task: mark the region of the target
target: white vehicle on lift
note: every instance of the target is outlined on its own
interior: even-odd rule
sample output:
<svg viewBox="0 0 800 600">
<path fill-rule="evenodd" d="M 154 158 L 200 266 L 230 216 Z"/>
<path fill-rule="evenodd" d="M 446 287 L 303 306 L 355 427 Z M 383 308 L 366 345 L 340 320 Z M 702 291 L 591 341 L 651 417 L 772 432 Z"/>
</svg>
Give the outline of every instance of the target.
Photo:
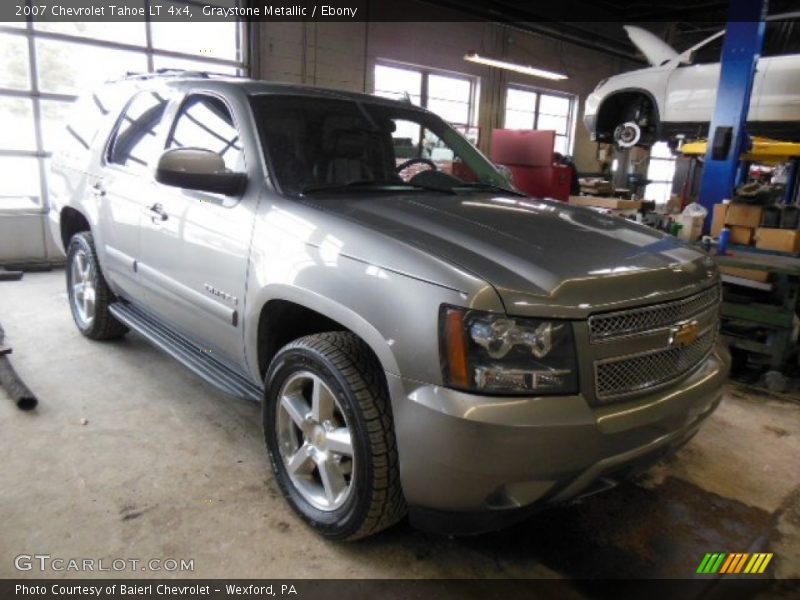
<svg viewBox="0 0 800 600">
<path fill-rule="evenodd" d="M 622 148 L 651 145 L 660 140 L 668 141 L 675 148 L 680 140 L 706 136 L 716 103 L 716 93 L 720 77 L 720 59 L 725 30 L 718 32 L 680 54 L 650 31 L 634 26 L 624 26 L 628 36 L 650 63 L 650 67 L 620 74 L 601 81 L 585 101 L 584 122 L 595 141 L 613 142 Z M 790 140 L 800 137 L 800 12 L 769 17 L 767 33 L 769 37 L 757 66 L 748 116 L 748 130 L 750 134 Z M 775 39 L 780 34 L 784 39 Z"/>
</svg>

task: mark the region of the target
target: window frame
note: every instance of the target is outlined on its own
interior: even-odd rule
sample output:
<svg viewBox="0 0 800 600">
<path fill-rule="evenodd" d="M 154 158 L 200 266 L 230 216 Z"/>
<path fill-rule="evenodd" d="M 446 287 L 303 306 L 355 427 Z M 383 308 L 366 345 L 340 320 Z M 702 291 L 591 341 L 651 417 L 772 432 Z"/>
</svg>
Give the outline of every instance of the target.
<svg viewBox="0 0 800 600">
<path fill-rule="evenodd" d="M 574 150 L 575 134 L 575 128 L 577 108 L 577 96 L 569 93 L 540 87 L 514 83 L 508 83 L 505 88 L 505 93 L 503 97 L 503 125 L 506 129 L 507 114 L 509 110 L 507 104 L 509 90 L 516 90 L 529 93 L 533 93 L 536 95 L 535 104 L 532 111 L 530 111 L 533 115 L 533 124 L 531 130 L 537 130 L 540 116 L 541 116 L 540 108 L 542 95 L 558 97 L 568 100 L 569 104 L 569 111 L 567 116 L 566 133 L 562 134 L 556 133 L 556 137 L 565 137 L 567 152 L 563 153 L 566 156 L 571 156 Z M 558 116 L 546 114 L 545 116 Z"/>
<path fill-rule="evenodd" d="M 45 134 L 43 102 L 58 102 L 68 106 L 77 100 L 78 94 L 60 92 L 42 91 L 40 83 L 38 40 L 46 40 L 73 43 L 100 50 L 113 49 L 134 52 L 144 56 L 148 74 L 154 71 L 154 61 L 158 59 L 182 59 L 206 64 L 208 70 L 214 72 L 214 65 L 235 68 L 239 75 L 248 75 L 250 68 L 248 29 L 244 20 L 237 20 L 235 35 L 237 56 L 235 60 L 165 49 L 153 43 L 152 25 L 150 21 L 135 22 L 144 30 L 144 41 L 140 43 L 121 42 L 68 33 L 42 30 L 34 25 L 39 21 L 30 16 L 19 27 L 0 23 L 0 35 L 15 36 L 26 41 L 28 74 L 25 87 L 0 87 L 0 97 L 32 101 L 35 149 L 0 149 L 0 158 L 25 158 L 36 159 L 39 183 L 37 196 L 28 196 L 32 201 L 28 208 L 20 208 L 13 201 L 9 207 L 0 197 L 0 214 L 46 213 L 51 209 L 48 186 L 48 161 L 52 158 L 55 148 L 48 146 Z M 194 0 L 179 0 L 183 3 L 202 6 L 202 4 Z M 107 163 L 121 168 L 125 166 L 114 163 Z M 103 160 L 105 165 L 106 148 L 104 149 Z M 145 5 L 149 5 L 152 0 L 145 0 Z"/>
<path fill-rule="evenodd" d="M 468 105 L 468 123 L 455 123 L 441 118 L 455 128 L 476 128 L 478 121 L 478 98 L 480 87 L 480 77 L 437 68 L 427 67 L 385 59 L 379 59 L 374 62 L 372 70 L 372 94 L 379 97 L 378 92 L 388 90 L 378 90 L 375 75 L 376 68 L 380 66 L 411 71 L 421 74 L 421 86 L 419 94 L 421 108 L 428 110 L 429 92 L 429 79 L 431 75 L 466 81 L 470 87 Z"/>
<path fill-rule="evenodd" d="M 143 171 L 152 170 L 152 165 L 148 165 L 141 169 L 132 168 L 125 164 L 114 161 L 111 158 L 115 143 L 118 136 L 120 127 L 125 120 L 128 110 L 138 98 L 144 94 L 152 94 L 156 91 L 152 89 L 137 89 L 124 104 L 122 109 L 116 118 L 113 126 L 104 144 L 101 163 L 103 167 L 118 169 L 126 173 L 138 175 Z M 170 98 L 165 98 L 164 107 L 158 120 L 155 124 L 156 139 L 157 143 L 164 139 L 163 135 L 164 131 L 164 122 L 169 112 Z"/>
<path fill-rule="evenodd" d="M 237 114 L 230 102 L 222 95 L 212 91 L 206 90 L 193 90 L 187 92 L 178 102 L 172 120 L 165 136 L 162 151 L 163 152 L 169 149 L 169 145 L 174 136 L 178 121 L 183 114 L 184 109 L 194 97 L 202 96 L 214 99 L 219 101 L 225 106 L 231 117 L 232 121 L 232 125 L 236 131 L 236 139 L 240 141 L 243 169 L 242 173 L 249 173 L 246 146 L 242 133 L 242 129 Z M 219 137 L 213 131 L 209 130 L 212 135 Z"/>
</svg>

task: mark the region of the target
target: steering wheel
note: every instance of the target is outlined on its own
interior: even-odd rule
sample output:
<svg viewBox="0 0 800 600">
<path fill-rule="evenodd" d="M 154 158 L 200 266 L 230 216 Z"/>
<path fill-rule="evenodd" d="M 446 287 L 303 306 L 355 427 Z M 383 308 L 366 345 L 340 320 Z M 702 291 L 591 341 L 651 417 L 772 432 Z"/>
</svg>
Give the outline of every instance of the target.
<svg viewBox="0 0 800 600">
<path fill-rule="evenodd" d="M 435 163 L 430 159 L 423 157 L 416 157 L 405 161 L 396 167 L 396 173 L 401 173 L 402 171 L 415 164 L 425 164 L 429 166 L 432 171 L 437 171 L 438 169 Z"/>
</svg>

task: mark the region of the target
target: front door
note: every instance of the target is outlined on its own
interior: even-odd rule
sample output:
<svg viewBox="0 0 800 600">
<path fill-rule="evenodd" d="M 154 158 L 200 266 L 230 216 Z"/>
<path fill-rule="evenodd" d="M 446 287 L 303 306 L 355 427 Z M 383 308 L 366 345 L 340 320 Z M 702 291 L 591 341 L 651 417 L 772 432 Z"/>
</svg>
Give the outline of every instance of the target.
<svg viewBox="0 0 800 600">
<path fill-rule="evenodd" d="M 685 123 L 710 123 L 715 110 L 721 70 L 720 60 L 724 41 L 724 35 L 717 35 L 694 48 L 690 55 L 690 64 L 680 64 L 671 73 L 668 80 L 663 121 Z M 753 120 L 756 113 L 762 86 L 764 65 L 759 60 L 753 84 L 748 120 Z"/>
<path fill-rule="evenodd" d="M 141 232 L 141 259 L 138 266 L 139 275 L 146 290 L 148 308 L 215 358 L 232 366 L 243 364 L 242 316 L 252 227 L 258 198 L 256 179 L 248 172 L 248 187 L 240 197 L 232 197 L 163 185 L 154 182 Z M 190 94 L 182 102 L 166 140 L 166 149 L 185 147 L 209 149 L 223 156 L 227 170 L 247 173 L 247 163 L 234 112 L 225 101 L 212 94 Z"/>
</svg>

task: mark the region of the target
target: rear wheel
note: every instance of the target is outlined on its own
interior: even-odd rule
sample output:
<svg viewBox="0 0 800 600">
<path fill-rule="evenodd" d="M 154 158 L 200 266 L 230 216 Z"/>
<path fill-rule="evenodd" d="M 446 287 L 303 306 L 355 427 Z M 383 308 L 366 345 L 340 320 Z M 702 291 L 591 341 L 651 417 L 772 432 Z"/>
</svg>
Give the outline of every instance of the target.
<svg viewBox="0 0 800 600">
<path fill-rule="evenodd" d="M 263 410 L 264 434 L 274 472 L 284 495 L 294 509 L 311 527 L 327 538 L 353 540 L 373 534 L 397 522 L 405 513 L 405 504 L 400 486 L 398 461 L 388 396 L 381 367 L 368 348 L 359 338 L 348 332 L 330 332 L 307 336 L 294 341 L 280 350 L 270 365 L 265 382 L 266 395 Z"/>
<path fill-rule="evenodd" d="M 81 333 L 90 339 L 99 340 L 115 339 L 121 337 L 128 331 L 127 327 L 114 318 L 107 308 L 115 299 L 102 274 L 95 251 L 92 234 L 88 232 L 81 232 L 71 238 L 67 253 L 67 289 L 70 307 L 74 321 Z"/>
</svg>

